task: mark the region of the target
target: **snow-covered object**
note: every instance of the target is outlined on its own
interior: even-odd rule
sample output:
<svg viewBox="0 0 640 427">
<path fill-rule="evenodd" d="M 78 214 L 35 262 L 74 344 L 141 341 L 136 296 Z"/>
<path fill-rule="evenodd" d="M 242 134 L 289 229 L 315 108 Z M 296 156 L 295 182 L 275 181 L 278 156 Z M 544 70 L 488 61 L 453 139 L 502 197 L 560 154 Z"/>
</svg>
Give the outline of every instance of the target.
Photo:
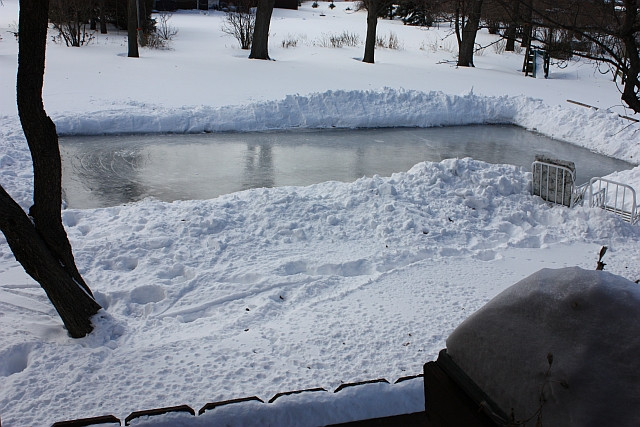
<svg viewBox="0 0 640 427">
<path fill-rule="evenodd" d="M 495 402 L 506 413 L 514 415 L 516 421 L 529 421 L 534 426 L 539 416 L 544 426 L 628 426 L 640 424 L 640 286 L 624 278 L 605 272 L 584 270 L 576 267 L 555 270 L 543 269 L 505 290 L 461 324 L 447 339 L 447 353 Z"/>
</svg>

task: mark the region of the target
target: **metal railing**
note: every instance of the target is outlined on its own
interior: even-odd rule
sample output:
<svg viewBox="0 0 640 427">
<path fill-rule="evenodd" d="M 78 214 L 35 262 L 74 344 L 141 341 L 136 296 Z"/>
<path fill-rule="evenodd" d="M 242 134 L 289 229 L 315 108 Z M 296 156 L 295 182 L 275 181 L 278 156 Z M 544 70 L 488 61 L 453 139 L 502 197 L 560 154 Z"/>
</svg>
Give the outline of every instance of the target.
<svg viewBox="0 0 640 427">
<path fill-rule="evenodd" d="M 589 181 L 589 207 L 599 207 L 618 215 L 624 220 L 633 224 L 637 223 L 639 219 L 638 209 L 636 201 L 636 192 L 631 186 L 604 178 L 594 177 Z"/>
<path fill-rule="evenodd" d="M 532 187 L 532 194 L 537 195 L 549 202 L 572 207 L 579 201 L 575 193 L 575 172 L 568 167 L 564 166 L 537 160 L 532 163 L 533 182 Z"/>
<path fill-rule="evenodd" d="M 575 186 L 575 171 L 569 167 L 536 159 L 532 164 L 533 181 L 532 186 L 532 194 L 539 196 L 546 201 L 570 207 L 582 204 L 588 194 L 588 202 L 590 207 L 598 207 L 611 212 L 619 216 L 624 220 L 633 224 L 640 223 L 640 215 L 637 204 L 636 192 L 631 186 L 601 177 L 594 177 L 589 182 L 579 186 Z"/>
</svg>

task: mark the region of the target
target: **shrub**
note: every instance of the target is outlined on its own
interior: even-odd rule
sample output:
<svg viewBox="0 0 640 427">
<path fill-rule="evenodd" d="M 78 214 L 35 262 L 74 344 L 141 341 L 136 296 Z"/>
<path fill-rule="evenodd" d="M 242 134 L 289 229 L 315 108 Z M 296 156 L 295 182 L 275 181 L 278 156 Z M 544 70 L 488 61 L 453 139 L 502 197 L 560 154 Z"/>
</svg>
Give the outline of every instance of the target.
<svg viewBox="0 0 640 427">
<path fill-rule="evenodd" d="M 323 47 L 340 48 L 346 46 L 353 47 L 357 46 L 361 44 L 359 36 L 356 34 L 345 31 L 341 34 L 329 34 L 323 33 L 317 44 Z"/>
<path fill-rule="evenodd" d="M 141 45 L 153 49 L 169 49 L 169 43 L 178 32 L 176 28 L 168 24 L 168 22 L 172 15 L 169 13 L 162 11 L 158 17 L 158 21 L 154 20 L 151 20 L 150 31 L 144 32 L 142 36 Z"/>
<path fill-rule="evenodd" d="M 396 34 L 390 31 L 387 37 L 377 37 L 376 42 L 377 47 L 399 50 L 401 46 Z"/>
<path fill-rule="evenodd" d="M 435 37 L 431 37 L 426 40 L 423 40 L 420 45 L 419 49 L 424 51 L 428 50 L 434 53 L 438 51 L 438 48 L 440 40 L 436 35 Z"/>
<path fill-rule="evenodd" d="M 233 11 L 227 12 L 225 20 L 222 25 L 222 30 L 223 32 L 232 36 L 239 42 L 241 49 L 247 50 L 251 48 L 252 39 L 255 23 L 255 14 L 248 10 L 246 11 Z"/>
<path fill-rule="evenodd" d="M 493 49 L 496 54 L 502 54 L 505 52 L 507 41 L 504 39 L 502 39 L 493 44 Z"/>
<path fill-rule="evenodd" d="M 282 47 L 285 48 L 295 47 L 297 46 L 299 41 L 297 37 L 295 36 L 289 35 L 284 39 L 282 41 Z"/>
<path fill-rule="evenodd" d="M 170 41 L 178 34 L 178 29 L 172 26 L 167 22 L 172 18 L 172 14 L 164 11 L 159 13 L 155 31 L 160 39 L 166 41 Z"/>
<path fill-rule="evenodd" d="M 515 43 L 514 48 L 514 53 L 518 54 L 522 54 L 523 49 L 520 43 Z"/>
<path fill-rule="evenodd" d="M 93 10 L 90 2 L 83 0 L 53 0 L 50 4 L 49 18 L 54 28 L 59 33 L 54 37 L 54 41 L 63 40 L 67 46 L 80 47 L 90 42 L 93 38 L 93 32 L 87 31 L 87 27 L 92 16 Z"/>
</svg>

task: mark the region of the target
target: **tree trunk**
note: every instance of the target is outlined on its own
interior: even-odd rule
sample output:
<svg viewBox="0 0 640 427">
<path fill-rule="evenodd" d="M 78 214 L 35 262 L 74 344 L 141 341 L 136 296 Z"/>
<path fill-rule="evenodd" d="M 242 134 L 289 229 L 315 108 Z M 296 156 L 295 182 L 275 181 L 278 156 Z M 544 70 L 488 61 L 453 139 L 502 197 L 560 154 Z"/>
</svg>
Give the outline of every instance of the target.
<svg viewBox="0 0 640 427">
<path fill-rule="evenodd" d="M 524 4 L 525 8 L 523 19 L 525 23 L 523 30 L 522 47 L 526 49 L 530 46 L 531 42 L 531 38 L 533 29 L 532 23 L 533 13 L 532 0 L 525 0 Z"/>
<path fill-rule="evenodd" d="M 374 63 L 374 59 L 376 39 L 376 33 L 378 9 L 378 0 L 366 0 L 365 4 L 367 8 L 367 29 L 363 62 L 368 63 Z"/>
<path fill-rule="evenodd" d="M 17 78 L 17 99 L 19 116 L 32 157 L 34 177 L 34 203 L 29 212 L 31 220 L 0 186 L 0 227 L 17 259 L 31 276 L 42 286 L 60 315 L 71 336 L 76 337 L 84 336 L 93 329 L 89 318 L 101 308 L 93 298 L 90 290 L 77 270 L 69 241 L 63 226 L 60 211 L 62 202 L 61 187 L 61 162 L 55 125 L 46 114 L 42 100 L 42 93 L 48 20 L 49 0 L 21 0 L 20 4 L 18 69 Z"/>
<path fill-rule="evenodd" d="M 479 25 L 483 0 L 473 0 L 473 4 L 470 12 L 462 31 L 462 39 L 460 45 L 457 66 L 473 67 L 473 56 L 475 45 L 475 40 Z"/>
<path fill-rule="evenodd" d="M 462 43 L 462 38 L 460 29 L 461 23 L 461 19 L 464 21 L 464 15 L 460 13 L 460 8 L 456 6 L 455 13 L 455 17 L 454 15 L 455 21 L 455 30 L 456 38 L 459 50 Z M 462 24 L 464 27 L 464 23 L 463 21 Z"/>
<path fill-rule="evenodd" d="M 256 59 L 269 60 L 270 58 L 268 54 L 268 41 L 270 22 L 274 6 L 275 0 L 258 0 L 254 30 L 250 54 L 249 59 Z"/>
<path fill-rule="evenodd" d="M 512 12 L 511 21 L 508 26 L 505 36 L 507 40 L 506 44 L 505 51 L 513 52 L 515 49 L 516 34 L 520 21 L 519 16 L 520 2 L 521 1 L 517 0 L 513 6 Z"/>
<path fill-rule="evenodd" d="M 137 36 L 138 20 L 138 15 L 137 4 L 136 0 L 128 0 L 128 19 L 127 23 L 128 35 L 128 57 L 133 57 L 138 58 L 139 56 Z"/>
<path fill-rule="evenodd" d="M 621 99 L 632 109 L 637 113 L 640 113 L 640 83 L 639 79 L 640 69 L 640 53 L 638 47 L 638 40 L 636 36 L 636 24 L 638 20 L 638 4 L 637 0 L 624 0 L 625 12 L 623 26 L 621 32 L 627 58 L 629 63 L 625 75 L 624 88 Z"/>
<path fill-rule="evenodd" d="M 100 0 L 99 8 L 100 14 L 99 18 L 100 22 L 100 33 L 103 34 L 107 34 L 107 26 L 105 8 L 105 0 Z"/>
<path fill-rule="evenodd" d="M 636 64 L 629 67 L 627 77 L 624 84 L 624 89 L 621 98 L 635 113 L 640 113 L 640 100 L 639 96 L 640 88 L 640 82 L 638 79 L 638 74 L 640 71 L 640 65 Z"/>
<path fill-rule="evenodd" d="M 60 316 L 70 336 L 74 338 L 81 338 L 92 331 L 91 317 L 101 308 L 91 295 L 76 282 L 62 266 L 59 259 L 54 256 L 52 252 L 25 213 L 15 201 L 8 194 L 0 185 L 0 227 L 17 261 L 21 263 L 26 272 L 41 285 Z"/>
</svg>

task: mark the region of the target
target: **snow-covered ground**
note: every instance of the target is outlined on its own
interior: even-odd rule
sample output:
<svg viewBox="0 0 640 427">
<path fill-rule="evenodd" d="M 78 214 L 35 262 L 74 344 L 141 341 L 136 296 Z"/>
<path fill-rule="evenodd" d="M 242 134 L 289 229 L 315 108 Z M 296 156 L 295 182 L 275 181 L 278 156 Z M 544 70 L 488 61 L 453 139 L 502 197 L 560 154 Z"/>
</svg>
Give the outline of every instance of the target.
<svg viewBox="0 0 640 427">
<path fill-rule="evenodd" d="M 529 194 L 530 172 L 508 165 L 491 165 L 470 159 L 452 159 L 437 163 L 422 163 L 390 177 L 364 177 L 353 183 L 327 182 L 311 186 L 248 190 L 210 200 L 164 203 L 152 200 L 104 209 L 63 211 L 63 216 L 79 268 L 105 310 L 96 317 L 96 331 L 80 341 L 68 338 L 43 291 L 23 271 L 0 236 L 0 418 L 5 426 L 44 425 L 60 420 L 111 414 L 123 419 L 132 411 L 182 404 L 198 409 L 206 403 L 255 395 L 266 401 L 279 392 L 319 387 L 332 391 L 342 384 L 385 377 L 389 381 L 421 373 L 423 363 L 435 359 L 452 329 L 499 292 L 539 269 L 572 266 L 594 269 L 601 245 L 608 246 L 606 269 L 631 280 L 640 279 L 640 229 L 598 209 L 550 207 Z M 355 33 L 364 41 L 365 13 L 346 10 L 353 3 L 340 3 L 332 12 L 324 2 L 315 10 L 306 2 L 299 11 L 275 10 L 272 22 L 270 52 L 275 61 L 252 61 L 221 28 L 223 13 L 176 12 L 170 22 L 180 30 L 170 50 L 141 50 L 141 59 L 127 59 L 123 32 L 98 37 L 88 46 L 77 49 L 48 43 L 44 96 L 45 107 L 63 134 L 101 134 L 128 132 L 194 132 L 228 130 L 245 131 L 299 127 L 432 126 L 477 123 L 512 123 L 637 164 L 640 157 L 640 126 L 617 116 L 630 113 L 621 106 L 616 85 L 588 62 L 572 62 L 565 68 L 552 67 L 550 80 L 525 78 L 519 71 L 523 56 L 486 49 L 472 70 L 454 67 L 455 40 L 448 28 L 420 29 L 381 19 L 378 35 L 396 34 L 402 45 L 401 50 L 377 49 L 375 65 L 362 63 L 363 46 L 336 48 L 322 46 L 330 34 Z M 396 385 L 368 385 L 335 394 L 310 393 L 280 399 L 269 405 L 248 404 L 211 411 L 245 425 L 259 413 L 257 424 L 320 424 L 421 410 L 424 404 L 420 379 Z M 17 20 L 17 0 L 4 0 L 0 12 L 0 183 L 26 209 L 30 206 L 32 173 L 28 150 L 17 117 L 14 97 L 17 43 L 7 32 Z M 614 177 L 640 190 L 640 167 Z M 599 107 L 598 112 L 567 103 L 568 98 Z M 297 39 L 297 47 L 283 48 L 282 41 Z M 479 42 L 487 44 L 494 38 L 482 33 Z"/>
</svg>

